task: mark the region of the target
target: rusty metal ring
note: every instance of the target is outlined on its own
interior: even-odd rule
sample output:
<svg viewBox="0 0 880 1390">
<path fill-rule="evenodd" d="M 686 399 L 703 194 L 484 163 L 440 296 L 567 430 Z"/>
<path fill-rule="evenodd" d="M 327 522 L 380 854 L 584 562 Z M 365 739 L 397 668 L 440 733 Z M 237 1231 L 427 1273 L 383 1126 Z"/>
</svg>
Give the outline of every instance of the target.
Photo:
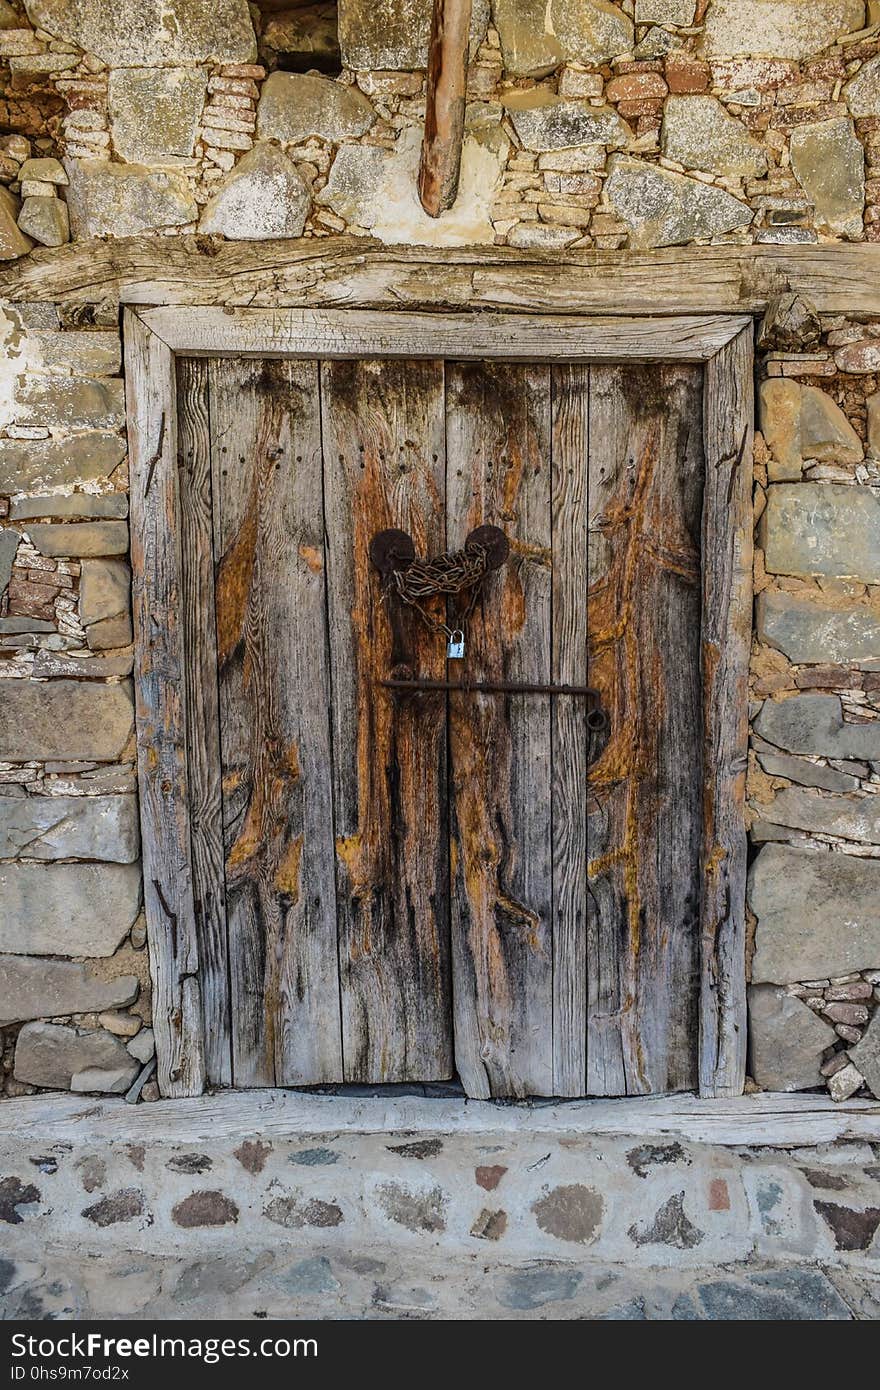
<svg viewBox="0 0 880 1390">
<path fill-rule="evenodd" d="M 492 570 L 500 568 L 508 558 L 510 547 L 508 538 L 500 528 L 492 525 L 481 525 L 470 532 L 466 538 L 464 548 L 466 552 L 473 545 L 482 547 L 486 554 L 487 569 Z"/>
<path fill-rule="evenodd" d="M 588 710 L 586 718 L 588 730 L 592 733 L 600 733 L 605 731 L 608 727 L 608 719 L 606 713 L 600 709 Z"/>
<path fill-rule="evenodd" d="M 415 545 L 410 535 L 400 529 L 390 528 L 377 533 L 372 537 L 369 548 L 369 555 L 372 563 L 384 578 L 388 578 L 394 570 L 404 570 L 410 566 L 415 558 Z"/>
</svg>

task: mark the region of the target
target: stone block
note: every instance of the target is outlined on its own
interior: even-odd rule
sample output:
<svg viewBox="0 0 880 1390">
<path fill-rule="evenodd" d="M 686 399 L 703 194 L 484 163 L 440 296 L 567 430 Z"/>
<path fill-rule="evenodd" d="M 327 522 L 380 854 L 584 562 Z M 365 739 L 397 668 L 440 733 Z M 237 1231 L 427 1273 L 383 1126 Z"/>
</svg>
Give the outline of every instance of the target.
<svg viewBox="0 0 880 1390">
<path fill-rule="evenodd" d="M 15 1078 L 28 1084 L 59 1089 L 69 1089 L 72 1077 L 87 1069 L 112 1069 L 123 1067 L 134 1073 L 137 1069 L 121 1041 L 103 1030 L 87 1030 L 46 1023 L 26 1023 L 19 1033 L 15 1050 L 14 1071 Z"/>
<path fill-rule="evenodd" d="M 259 143 L 245 155 L 227 177 L 218 193 L 206 206 L 200 224 L 201 231 L 223 235 L 231 239 L 252 239 L 295 238 L 301 235 L 310 205 L 310 194 L 294 165 L 280 149 L 268 143 Z"/>
<path fill-rule="evenodd" d="M 155 1038 L 154 1031 L 150 1026 L 141 1029 L 135 1037 L 128 1040 L 127 1045 L 127 1050 L 137 1061 L 143 1065 L 147 1063 L 155 1053 Z"/>
<path fill-rule="evenodd" d="M 563 62 L 577 62 L 587 66 L 598 66 L 616 56 L 632 52 L 635 40 L 632 21 L 617 5 L 601 0 L 494 0 L 493 15 L 500 38 L 504 67 L 510 75 L 540 76 L 551 72 Z"/>
<path fill-rule="evenodd" d="M 78 681 L 60 680 L 36 684 L 20 680 L 6 680 L 0 705 L 0 760 L 15 762 L 48 759 L 96 761 L 118 761 L 133 735 L 133 702 L 130 682 L 104 685 Z"/>
<path fill-rule="evenodd" d="M 792 983 L 804 980 L 823 979 L 872 967 L 880 957 L 880 862 L 839 853 L 814 851 L 780 844 L 764 845 L 754 862 L 749 877 L 749 902 L 758 922 L 752 970 L 752 983 Z"/>
<path fill-rule="evenodd" d="M 55 185 L 66 185 L 68 181 L 63 166 L 58 159 L 46 157 L 28 158 L 19 169 L 19 180 L 24 181 L 38 181 Z"/>
<path fill-rule="evenodd" d="M 126 863 L 136 861 L 139 851 L 138 816 L 136 798 L 132 796 L 39 796 L 13 797 L 0 794 L 0 859 L 21 857 L 42 860 L 78 858 Z"/>
<path fill-rule="evenodd" d="M 37 331 L 29 334 L 29 342 L 35 349 L 42 366 L 54 369 L 62 369 L 76 376 L 116 376 L 121 370 L 121 340 L 117 331 L 90 330 L 72 331 Z"/>
<path fill-rule="evenodd" d="M 115 152 L 128 163 L 147 165 L 174 164 L 178 159 L 191 157 L 203 105 L 207 82 L 206 68 L 180 67 L 129 67 L 112 70 L 109 78 L 108 101 L 111 134 Z"/>
<path fill-rule="evenodd" d="M 33 248 L 33 241 L 18 227 L 18 217 L 20 210 L 20 201 L 4 186 L 0 185 L 0 261 L 15 259 L 28 253 Z"/>
<path fill-rule="evenodd" d="M 79 608 L 80 619 L 85 627 L 104 619 L 112 618 L 129 611 L 131 573 L 128 564 L 121 560 L 84 560 L 81 569 Z"/>
<path fill-rule="evenodd" d="M 127 647 L 132 641 L 132 623 L 130 615 L 126 613 L 121 613 L 113 617 L 100 620 L 90 626 L 86 633 L 89 650 L 98 652 Z"/>
<path fill-rule="evenodd" d="M 6 528 L 0 528 L 0 599 L 4 595 L 9 583 L 15 558 L 21 538 L 18 531 Z"/>
<path fill-rule="evenodd" d="M 818 576 L 854 580 L 870 584 L 880 583 L 880 495 L 870 487 L 811 483 L 775 483 L 767 489 L 767 505 L 760 521 L 759 536 L 765 552 L 765 566 L 769 573 L 805 577 Z"/>
<path fill-rule="evenodd" d="M 851 115 L 855 118 L 864 118 L 880 115 L 880 53 L 864 63 L 857 73 L 844 85 L 843 94 L 848 104 Z"/>
<path fill-rule="evenodd" d="M 844 34 L 860 29 L 865 19 L 864 0 L 809 0 L 808 11 L 802 0 L 713 0 L 707 14 L 704 41 L 707 54 L 713 57 L 744 55 L 764 55 L 802 60 L 819 52 Z"/>
<path fill-rule="evenodd" d="M 301 144 L 313 136 L 332 142 L 358 138 L 366 133 L 376 121 L 376 114 L 372 106 L 356 88 L 313 73 L 300 74 L 279 71 L 272 74 L 263 85 L 257 109 L 257 135 L 259 140 L 276 140 L 282 143 Z"/>
<path fill-rule="evenodd" d="M 137 976 L 121 975 L 106 980 L 87 965 L 69 961 L 23 956 L 8 955 L 0 958 L 0 1027 L 15 1023 L 91 1012 L 129 1005 L 137 999 L 139 988 Z"/>
<path fill-rule="evenodd" d="M 70 1090 L 75 1093 L 87 1093 L 94 1092 L 108 1094 L 125 1094 L 137 1076 L 139 1069 L 135 1063 L 130 1061 L 113 1067 L 90 1067 L 72 1076 L 70 1083 Z"/>
<path fill-rule="evenodd" d="M 757 178 L 767 169 L 767 158 L 763 146 L 751 136 L 741 121 L 730 115 L 716 98 L 706 95 L 681 96 L 673 95 L 665 102 L 661 132 L 661 152 L 668 158 L 693 169 L 735 177 Z"/>
<path fill-rule="evenodd" d="M 835 366 L 844 373 L 861 374 L 880 372 L 880 340 L 873 338 L 867 338 L 846 345 L 838 349 L 834 355 Z"/>
<path fill-rule="evenodd" d="M 34 25 L 95 55 L 112 68 L 125 68 L 134 62 L 143 66 L 198 63 L 211 60 L 225 64 L 254 62 L 256 55 L 256 43 L 247 0 L 113 0 L 112 5 L 103 0 L 26 0 L 27 15 Z"/>
<path fill-rule="evenodd" d="M 862 844 L 880 844 L 880 797 L 867 793 L 836 795 L 825 795 L 795 787 L 778 790 L 771 803 L 760 805 L 763 818 L 773 823 L 814 833 L 828 834 Z"/>
<path fill-rule="evenodd" d="M 196 221 L 198 209 L 185 177 L 174 170 L 156 170 L 140 164 L 124 164 L 95 159 L 67 159 L 65 166 L 69 179 L 67 199 L 73 236 L 80 240 L 104 236 L 135 236 L 147 231 L 184 225 Z"/>
<path fill-rule="evenodd" d="M 850 1059 L 864 1079 L 869 1089 L 876 1099 L 880 1099 L 880 1010 L 877 1009 L 860 1042 L 848 1049 Z"/>
<path fill-rule="evenodd" d="M 796 127 L 791 133 L 790 144 L 792 169 L 799 183 L 814 206 L 816 227 L 832 236 L 858 238 L 862 236 L 865 198 L 864 149 L 857 137 L 851 118 L 839 118 Z"/>
<path fill-rule="evenodd" d="M 801 386 L 796 382 L 783 377 L 773 377 L 762 381 L 759 390 L 759 423 L 763 437 L 772 454 L 771 467 L 771 481 L 800 480 L 802 473 L 802 457 L 800 427 L 801 403 Z"/>
<path fill-rule="evenodd" d="M 22 378 L 16 390 L 15 420 L 20 425 L 35 425 L 67 429 L 120 429 L 125 424 L 124 383 L 122 379 L 99 379 L 84 377 L 39 376 L 34 374 Z"/>
<path fill-rule="evenodd" d="M 864 451 L 861 441 L 842 410 L 827 392 L 810 385 L 801 385 L 800 422 L 801 449 L 805 458 L 826 462 L 857 463 L 862 460 Z"/>
<path fill-rule="evenodd" d="M 759 752 L 757 756 L 760 766 L 770 776 L 784 778 L 801 786 L 814 787 L 833 792 L 846 792 L 858 789 L 860 781 L 855 777 L 827 766 L 814 763 L 803 757 Z M 765 804 L 761 802 L 761 814 L 765 814 Z M 767 815 L 767 819 L 774 819 Z"/>
<path fill-rule="evenodd" d="M 749 1034 L 749 1071 L 758 1085 L 769 1091 L 790 1092 L 818 1087 L 823 1084 L 820 1068 L 823 1051 L 837 1041 L 834 1029 L 798 999 L 787 995 L 783 989 L 764 984 L 751 986 L 748 992 Z"/>
<path fill-rule="evenodd" d="M 11 520 L 30 520 L 36 518 L 50 517 L 62 520 L 72 518 L 82 519 L 125 518 L 128 514 L 128 496 L 124 493 L 94 494 L 80 492 L 67 495 L 53 494 L 12 498 L 9 515 Z"/>
<path fill-rule="evenodd" d="M 0 493 L 6 494 L 27 491 L 42 487 L 64 487 L 108 478 L 126 456 L 126 440 L 118 434 L 99 430 L 88 430 L 57 440 L 0 440 Z"/>
<path fill-rule="evenodd" d="M 752 221 L 753 211 L 726 191 L 627 155 L 614 155 L 609 161 L 609 175 L 605 187 L 606 197 L 617 214 L 629 227 L 628 247 L 638 249 L 683 244 L 696 240 L 706 240 L 747 225 Z"/>
<path fill-rule="evenodd" d="M 824 664 L 829 663 L 841 665 L 880 659 L 880 604 L 871 605 L 843 600 L 828 602 L 813 596 L 766 590 L 756 600 L 757 630 L 760 639 L 783 653 L 794 663 Z"/>
<path fill-rule="evenodd" d="M 518 137 L 526 149 L 541 152 L 598 144 L 619 148 L 627 144 L 629 130 L 611 106 L 593 106 L 588 100 L 564 100 L 543 88 L 533 88 L 508 94 L 503 101 Z"/>
<path fill-rule="evenodd" d="M 125 555 L 128 551 L 128 527 L 126 522 L 119 520 L 73 523 L 61 525 L 50 523 L 39 523 L 28 525 L 27 532 L 33 544 L 41 554 L 52 557 L 80 557 Z"/>
<path fill-rule="evenodd" d="M 359 70 L 376 70 L 407 71 L 426 68 L 432 11 L 432 0 L 338 0 L 338 35 L 344 66 Z M 473 56 L 485 36 L 489 17 L 489 0 L 474 0 L 471 23 L 470 48 Z"/>
<path fill-rule="evenodd" d="M 41 245 L 55 247 L 66 244 L 70 239 L 69 215 L 66 203 L 53 195 L 49 196 L 26 196 L 23 201 L 18 219 L 19 228 L 35 242 Z"/>
<path fill-rule="evenodd" d="M 0 952 L 16 955 L 57 955 L 79 957 L 105 957 L 113 954 L 136 920 L 141 900 L 141 872 L 138 864 L 58 864 L 0 863 L 0 891 L 4 910 L 0 920 Z"/>
<path fill-rule="evenodd" d="M 790 753 L 820 756 L 837 759 L 862 759 L 868 761 L 880 759 L 880 719 L 867 722 L 845 721 L 839 696 L 810 693 L 797 695 L 778 701 L 766 700 L 754 724 L 754 729 L 762 738 Z"/>
</svg>

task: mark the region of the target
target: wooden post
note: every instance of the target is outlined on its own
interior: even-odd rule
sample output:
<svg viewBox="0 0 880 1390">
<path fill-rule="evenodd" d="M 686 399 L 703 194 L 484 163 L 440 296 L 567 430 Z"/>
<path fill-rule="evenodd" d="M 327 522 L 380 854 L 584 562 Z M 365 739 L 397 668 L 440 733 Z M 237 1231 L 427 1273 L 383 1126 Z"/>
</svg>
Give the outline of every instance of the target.
<svg viewBox="0 0 880 1390">
<path fill-rule="evenodd" d="M 428 65 L 425 127 L 419 176 L 419 193 L 422 206 L 430 216 L 437 217 L 454 204 L 458 190 L 464 125 L 469 33 L 473 0 L 434 0 Z"/>
</svg>

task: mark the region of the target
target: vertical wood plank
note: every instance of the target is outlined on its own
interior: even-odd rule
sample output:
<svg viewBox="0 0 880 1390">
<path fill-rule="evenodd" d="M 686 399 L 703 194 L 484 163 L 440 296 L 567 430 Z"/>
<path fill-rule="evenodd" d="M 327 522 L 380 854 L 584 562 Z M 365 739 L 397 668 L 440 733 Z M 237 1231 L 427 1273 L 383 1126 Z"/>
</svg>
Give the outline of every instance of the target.
<svg viewBox="0 0 880 1390">
<path fill-rule="evenodd" d="M 204 1027 L 207 1082 L 216 1085 L 232 1084 L 229 982 L 224 872 L 220 740 L 215 622 L 211 455 L 207 361 L 181 358 L 177 361 L 178 475 L 181 549 L 181 617 L 185 662 L 186 727 L 192 878 Z"/>
<path fill-rule="evenodd" d="M 169 348 L 143 325 L 133 311 L 125 311 L 125 332 L 131 500 L 131 542 L 135 647 L 135 693 L 146 912 L 152 981 L 159 1087 L 165 1097 L 199 1096 L 205 1085 L 205 1051 L 197 934 L 190 869 L 189 793 L 186 763 L 185 655 L 181 625 L 180 514 L 177 487 L 177 427 L 173 356 Z"/>
<path fill-rule="evenodd" d="M 453 812 L 452 855 L 453 879 L 452 916 L 456 1057 L 464 1087 L 471 1096 L 548 1095 L 553 1091 L 552 992 L 552 878 L 549 696 L 455 695 L 450 696 L 450 750 Z M 464 671 L 471 679 L 549 682 L 551 666 L 550 368 L 542 366 L 500 366 L 477 362 L 447 364 L 448 526 L 450 547 L 462 545 L 469 530 L 482 523 L 499 525 L 511 540 L 512 555 L 504 569 L 490 580 L 467 626 Z"/>
<path fill-rule="evenodd" d="M 744 809 L 748 738 L 748 679 L 752 602 L 752 517 L 751 490 L 754 405 L 752 328 L 748 327 L 707 363 L 705 371 L 705 419 L 706 481 L 703 515 L 703 605 L 702 658 L 704 714 L 704 763 L 703 894 L 701 927 L 700 1094 L 728 1098 L 742 1093 L 746 1062 L 745 907 L 747 855 Z"/>
<path fill-rule="evenodd" d="M 389 675 L 439 677 L 445 670 L 445 638 L 428 630 L 415 612 L 383 594 L 367 550 L 374 532 L 393 526 L 409 532 L 420 556 L 445 549 L 445 455 L 442 362 L 361 361 L 324 363 L 322 372 L 325 497 L 330 598 L 329 625 L 333 695 L 334 788 L 345 1076 L 349 1081 L 386 1082 L 449 1077 L 452 1066 L 449 964 L 445 698 L 440 694 L 393 695 L 376 684 Z M 426 606 L 441 613 L 436 599 Z"/>
<path fill-rule="evenodd" d="M 214 485 L 219 502 L 216 526 L 217 571 L 216 592 L 224 787 L 224 840 L 233 1018 L 233 1060 L 236 1085 L 305 1084 L 342 1079 L 328 713 L 330 694 L 326 644 L 319 377 L 317 362 L 213 361 L 210 379 Z"/>
<path fill-rule="evenodd" d="M 589 871 L 587 1091 L 592 1094 L 648 1093 L 691 1086 L 695 1078 L 693 1015 L 696 987 L 699 886 L 698 842 L 701 729 L 699 714 L 699 519 L 702 493 L 701 386 L 699 367 L 591 368 L 590 415 L 590 583 L 588 612 L 591 682 L 599 688 L 610 731 L 591 746 L 588 835 Z"/>
<path fill-rule="evenodd" d="M 587 928 L 587 766 L 588 744 L 585 701 L 556 696 L 551 707 L 552 791 L 553 963 L 553 1093 L 560 1096 L 584 1095 L 586 1080 L 587 984 L 586 936 Z M 553 366 L 552 378 L 552 682 L 582 686 L 588 683 L 587 640 L 587 559 L 589 436 L 589 368 L 581 366 Z"/>
</svg>

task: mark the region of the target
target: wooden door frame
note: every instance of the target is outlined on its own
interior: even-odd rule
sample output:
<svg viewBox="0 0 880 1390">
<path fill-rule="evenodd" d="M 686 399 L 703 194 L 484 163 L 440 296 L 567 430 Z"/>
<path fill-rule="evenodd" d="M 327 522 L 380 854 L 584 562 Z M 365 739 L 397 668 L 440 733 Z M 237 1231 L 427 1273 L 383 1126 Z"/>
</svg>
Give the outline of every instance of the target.
<svg viewBox="0 0 880 1390">
<path fill-rule="evenodd" d="M 511 288 L 519 284 L 518 312 L 401 312 L 363 308 L 243 308 L 166 306 L 124 309 L 124 330 L 130 463 L 136 717 L 145 892 L 160 1090 L 168 1098 L 199 1095 L 206 1079 L 197 925 L 190 866 L 185 657 L 180 617 L 181 533 L 177 484 L 176 356 L 326 358 L 388 357 L 584 363 L 695 362 L 704 363 L 704 444 L 706 467 L 702 531 L 702 666 L 704 726 L 699 1090 L 704 1097 L 732 1097 L 742 1094 L 746 1059 L 745 895 L 746 885 L 745 777 L 748 741 L 748 674 L 752 605 L 752 439 L 754 408 L 752 318 L 742 313 L 649 317 L 522 312 L 522 286 L 511 266 Z"/>
</svg>

